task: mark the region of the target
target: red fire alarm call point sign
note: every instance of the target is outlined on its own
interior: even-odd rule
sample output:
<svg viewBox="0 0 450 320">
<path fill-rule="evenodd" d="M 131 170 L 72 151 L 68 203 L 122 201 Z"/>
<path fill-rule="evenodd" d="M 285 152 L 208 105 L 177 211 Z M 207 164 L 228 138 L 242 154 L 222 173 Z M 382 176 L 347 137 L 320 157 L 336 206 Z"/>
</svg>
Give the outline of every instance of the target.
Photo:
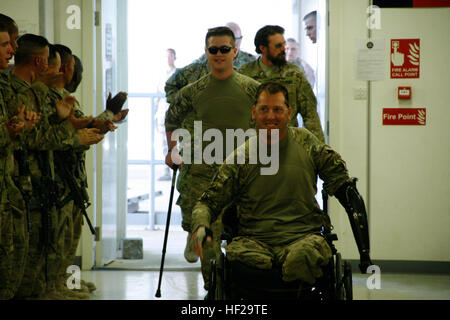
<svg viewBox="0 0 450 320">
<path fill-rule="evenodd" d="M 391 78 L 420 78 L 420 39 L 391 39 Z"/>
</svg>

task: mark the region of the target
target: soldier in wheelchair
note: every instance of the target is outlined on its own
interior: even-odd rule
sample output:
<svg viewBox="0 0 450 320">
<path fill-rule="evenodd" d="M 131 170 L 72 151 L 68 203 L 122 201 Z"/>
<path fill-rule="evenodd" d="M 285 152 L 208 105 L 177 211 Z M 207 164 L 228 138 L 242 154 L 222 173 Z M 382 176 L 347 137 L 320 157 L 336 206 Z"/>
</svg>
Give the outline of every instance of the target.
<svg viewBox="0 0 450 320">
<path fill-rule="evenodd" d="M 315 199 L 317 175 L 324 181 L 324 188 L 328 194 L 336 196 L 347 211 L 360 255 L 360 269 L 364 273 L 370 264 L 368 226 L 364 203 L 356 188 L 356 180 L 349 177 L 345 163 L 337 152 L 321 142 L 306 129 L 287 127 L 292 111 L 288 104 L 288 92 L 282 85 L 268 82 L 260 86 L 252 113 L 258 134 L 236 149 L 234 153 L 220 168 L 209 187 L 200 198 L 193 210 L 192 230 L 195 230 L 192 239 L 193 250 L 203 259 L 206 250 L 217 250 L 221 231 L 216 220 L 224 222 L 231 234 L 226 250 L 226 257 L 217 252 L 217 260 L 212 260 L 208 294 L 208 299 L 301 298 L 334 299 L 352 298 L 350 265 L 343 261 L 331 242 L 338 238 L 330 233 L 332 226 L 328 215 L 321 210 Z M 249 161 L 255 146 L 260 146 L 263 142 L 272 153 L 279 152 L 276 165 L 278 170 L 267 175 L 267 164 Z M 246 160 L 236 163 L 240 156 Z M 222 208 L 236 208 L 227 210 Z"/>
</svg>

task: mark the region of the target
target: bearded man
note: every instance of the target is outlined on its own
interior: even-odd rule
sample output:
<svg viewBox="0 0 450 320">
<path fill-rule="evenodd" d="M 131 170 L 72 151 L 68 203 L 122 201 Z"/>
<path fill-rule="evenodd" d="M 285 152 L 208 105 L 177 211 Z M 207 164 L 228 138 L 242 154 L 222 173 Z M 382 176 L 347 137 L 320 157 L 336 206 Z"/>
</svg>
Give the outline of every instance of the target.
<svg viewBox="0 0 450 320">
<path fill-rule="evenodd" d="M 297 115 L 300 114 L 305 128 L 312 132 L 320 141 L 325 142 L 322 126 L 317 111 L 317 100 L 305 76 L 298 67 L 286 61 L 286 42 L 284 36 L 284 28 L 274 25 L 267 25 L 257 31 L 254 42 L 255 50 L 262 56 L 257 60 L 244 65 L 237 71 L 252 78 L 261 83 L 274 82 L 281 84 L 288 90 L 289 96 L 289 104 L 292 109 L 292 116 L 288 124 L 290 126 L 298 127 Z"/>
</svg>

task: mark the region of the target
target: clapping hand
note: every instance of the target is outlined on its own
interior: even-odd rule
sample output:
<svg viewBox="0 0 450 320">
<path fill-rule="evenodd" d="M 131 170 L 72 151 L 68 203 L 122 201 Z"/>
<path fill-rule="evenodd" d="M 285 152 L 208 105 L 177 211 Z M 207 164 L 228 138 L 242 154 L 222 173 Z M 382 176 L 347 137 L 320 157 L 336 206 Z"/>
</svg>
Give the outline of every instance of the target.
<svg viewBox="0 0 450 320">
<path fill-rule="evenodd" d="M 115 116 L 122 108 L 127 99 L 127 93 L 125 92 L 120 92 L 117 94 L 112 98 L 111 99 L 112 95 L 113 94 L 109 93 L 106 103 L 106 110 L 112 111 Z"/>
</svg>

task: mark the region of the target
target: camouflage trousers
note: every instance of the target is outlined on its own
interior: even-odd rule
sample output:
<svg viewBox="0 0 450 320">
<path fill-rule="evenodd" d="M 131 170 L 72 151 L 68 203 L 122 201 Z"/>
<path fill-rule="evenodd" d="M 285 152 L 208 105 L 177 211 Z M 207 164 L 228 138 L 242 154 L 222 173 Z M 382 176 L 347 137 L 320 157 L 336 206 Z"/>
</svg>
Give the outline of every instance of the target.
<svg viewBox="0 0 450 320">
<path fill-rule="evenodd" d="M 81 216 L 81 212 L 74 205 L 74 201 L 71 200 L 58 210 L 58 221 L 56 225 L 55 248 L 57 253 L 54 257 L 54 261 L 51 261 L 52 267 L 49 273 L 49 282 L 52 287 L 60 287 L 61 285 L 65 285 L 66 273 L 67 267 L 73 264 L 73 261 L 81 232 L 81 225 L 79 217 Z"/>
<path fill-rule="evenodd" d="M 0 300 L 11 299 L 13 298 L 22 280 L 24 273 L 24 267 L 26 262 L 28 247 L 28 234 L 26 216 L 24 210 L 20 210 L 14 206 L 9 205 L 2 201 L 0 205 Z"/>
<path fill-rule="evenodd" d="M 177 187 L 180 192 L 180 195 L 176 204 L 180 206 L 182 215 L 182 229 L 191 233 L 192 214 L 192 210 L 198 200 L 204 191 L 206 190 L 210 183 L 210 179 L 204 176 L 197 176 L 188 174 L 184 176 L 180 174 Z M 209 284 L 209 277 L 211 268 L 210 263 L 210 259 L 216 259 L 220 253 L 220 246 L 221 242 L 220 238 L 223 228 L 221 220 L 222 215 L 221 213 L 215 222 L 211 224 L 211 230 L 213 234 L 213 242 L 205 242 L 203 249 L 204 258 L 201 262 L 201 268 L 205 289 L 207 289 Z"/>
<path fill-rule="evenodd" d="M 81 237 L 83 221 L 83 216 L 81 211 L 72 201 L 70 208 L 71 209 L 68 213 L 66 224 L 66 231 L 64 235 L 64 239 L 65 243 L 61 267 L 58 274 L 58 280 L 60 285 L 66 285 L 67 278 L 70 276 L 67 272 L 67 267 L 73 265 L 79 243 Z"/>
<path fill-rule="evenodd" d="M 57 251 L 55 249 L 55 241 L 54 224 L 51 228 L 49 235 L 44 234 L 49 230 L 44 230 L 42 220 L 42 212 L 34 210 L 30 212 L 31 222 L 31 230 L 29 238 L 29 246 L 26 260 L 23 278 L 19 287 L 14 297 L 20 299 L 31 297 L 37 297 L 45 293 L 47 286 L 47 280 L 49 275 L 54 267 L 51 262 L 56 260 Z M 54 207 L 47 213 L 53 223 L 57 220 L 57 213 Z M 47 244 L 44 243 L 44 235 L 48 236 L 49 240 Z"/>
<path fill-rule="evenodd" d="M 231 261 L 238 261 L 255 268 L 262 269 L 270 269 L 274 267 L 281 267 L 282 273 L 282 279 L 287 282 L 298 280 L 314 285 L 315 279 L 323 276 L 322 267 L 326 265 L 332 256 L 331 249 L 322 236 L 314 234 L 309 234 L 303 236 L 287 245 L 279 246 L 270 246 L 262 242 L 246 237 L 237 237 L 226 247 L 227 259 Z"/>
<path fill-rule="evenodd" d="M 202 194 L 208 187 L 214 174 L 214 169 L 208 166 L 198 165 L 185 165 L 180 171 L 177 180 L 177 189 L 181 195 L 178 197 L 176 204 L 180 206 L 182 215 L 182 229 L 188 232 L 191 232 L 192 215 L 192 210 L 198 200 Z"/>
</svg>

